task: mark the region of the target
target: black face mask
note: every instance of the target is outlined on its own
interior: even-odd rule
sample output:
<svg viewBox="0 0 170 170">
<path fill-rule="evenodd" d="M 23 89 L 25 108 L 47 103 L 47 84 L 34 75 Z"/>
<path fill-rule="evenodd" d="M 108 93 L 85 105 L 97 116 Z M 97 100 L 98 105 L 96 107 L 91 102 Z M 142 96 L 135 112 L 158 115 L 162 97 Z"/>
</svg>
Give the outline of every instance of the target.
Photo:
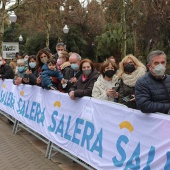
<svg viewBox="0 0 170 170">
<path fill-rule="evenodd" d="M 113 77 L 113 75 L 114 75 L 116 71 L 114 70 L 107 70 L 104 74 L 109 78 Z"/>
<path fill-rule="evenodd" d="M 124 71 L 128 73 L 132 73 L 135 69 L 135 66 L 132 64 L 126 64 L 128 65 L 124 66 Z"/>
</svg>

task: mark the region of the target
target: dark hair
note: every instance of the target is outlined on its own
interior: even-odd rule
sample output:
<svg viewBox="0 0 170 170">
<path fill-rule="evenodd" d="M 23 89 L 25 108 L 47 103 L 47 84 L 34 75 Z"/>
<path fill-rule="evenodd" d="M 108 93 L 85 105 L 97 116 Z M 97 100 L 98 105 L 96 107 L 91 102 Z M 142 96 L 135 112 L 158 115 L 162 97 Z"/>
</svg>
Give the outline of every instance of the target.
<svg viewBox="0 0 170 170">
<path fill-rule="evenodd" d="M 34 55 L 30 55 L 28 59 L 28 66 L 30 70 L 32 69 L 29 65 L 30 60 L 33 59 L 34 59 L 36 63 L 36 56 Z"/>
<path fill-rule="evenodd" d="M 91 68 L 92 72 L 94 70 L 94 66 L 91 60 L 89 59 L 83 59 L 80 63 L 80 64 L 79 68 L 81 72 L 82 70 L 82 65 L 86 62 L 88 62 L 90 65 L 92 69 Z"/>
<path fill-rule="evenodd" d="M 41 67 L 45 64 L 41 62 L 40 57 L 43 53 L 46 54 L 48 59 L 52 57 L 50 53 L 46 50 L 44 49 L 40 49 L 42 50 L 39 50 L 36 56 L 36 60 L 37 68 Z"/>
<path fill-rule="evenodd" d="M 104 78 L 105 75 L 104 70 L 105 72 L 105 68 L 109 66 L 110 63 L 113 67 L 115 71 L 117 71 L 117 67 L 116 64 L 109 60 L 107 60 L 105 61 L 101 64 L 100 72 L 103 76 Z"/>
<path fill-rule="evenodd" d="M 47 65 L 50 63 L 54 65 L 56 65 L 56 60 L 54 59 L 48 59 L 47 61 Z"/>
<path fill-rule="evenodd" d="M 50 53 L 51 53 L 51 52 L 50 48 L 46 47 L 43 49 L 45 50 Z"/>
<path fill-rule="evenodd" d="M 16 52 L 15 56 L 17 59 L 19 55 L 20 56 L 23 58 L 23 54 L 20 52 Z"/>
<path fill-rule="evenodd" d="M 36 56 L 34 55 L 30 55 L 28 59 L 28 64 L 32 58 L 33 59 L 36 61 Z"/>
</svg>

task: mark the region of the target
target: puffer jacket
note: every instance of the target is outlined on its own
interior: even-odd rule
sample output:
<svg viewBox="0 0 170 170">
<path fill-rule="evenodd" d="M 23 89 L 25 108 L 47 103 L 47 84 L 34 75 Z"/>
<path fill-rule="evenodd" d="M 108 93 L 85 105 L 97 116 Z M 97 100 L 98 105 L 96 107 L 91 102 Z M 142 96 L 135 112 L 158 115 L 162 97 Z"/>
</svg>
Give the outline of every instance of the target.
<svg viewBox="0 0 170 170">
<path fill-rule="evenodd" d="M 90 96 L 91 98 L 92 92 L 92 91 L 94 84 L 96 81 L 99 75 L 100 74 L 96 71 L 98 70 L 93 70 L 90 75 L 89 75 L 85 81 L 82 80 L 82 75 L 81 75 L 76 83 L 70 88 L 69 92 L 72 91 L 74 91 L 74 96 L 77 97 Z"/>
<path fill-rule="evenodd" d="M 114 98 L 112 97 L 108 97 L 106 93 L 107 87 L 106 88 L 106 83 L 103 77 L 103 75 L 100 75 L 94 85 L 92 92 L 92 97 L 96 98 L 97 99 L 105 100 L 110 101 L 114 101 Z M 111 82 L 112 86 L 113 87 L 117 86 L 118 82 L 118 76 L 116 75 L 114 75 Z"/>
<path fill-rule="evenodd" d="M 170 109 L 170 75 L 164 75 L 166 76 L 162 79 L 158 79 L 155 77 L 149 72 L 146 75 L 138 79 L 138 80 L 135 87 L 135 93 L 137 108 L 138 109 L 145 113 L 152 113 L 159 112 L 167 114 Z"/>
<path fill-rule="evenodd" d="M 42 68 L 42 74 L 41 85 L 43 88 L 50 89 L 50 86 L 54 86 L 50 77 L 57 77 L 58 80 L 61 81 L 63 77 L 63 76 L 57 68 L 56 69 L 55 71 L 49 69 L 45 63 Z"/>
<path fill-rule="evenodd" d="M 9 65 L 4 62 L 3 65 L 0 66 L 0 78 L 5 79 L 13 79 L 14 78 L 14 74 L 12 69 Z"/>
</svg>

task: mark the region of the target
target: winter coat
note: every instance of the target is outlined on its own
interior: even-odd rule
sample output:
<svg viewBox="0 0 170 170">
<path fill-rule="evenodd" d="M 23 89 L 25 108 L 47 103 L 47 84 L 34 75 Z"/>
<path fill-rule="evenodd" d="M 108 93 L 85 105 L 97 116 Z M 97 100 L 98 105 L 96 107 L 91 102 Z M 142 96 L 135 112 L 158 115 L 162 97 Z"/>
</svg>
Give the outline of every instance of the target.
<svg viewBox="0 0 170 170">
<path fill-rule="evenodd" d="M 25 72 L 24 79 L 26 76 L 29 80 L 29 82 L 27 83 L 24 82 L 22 78 L 22 82 L 23 84 L 36 85 L 37 83 L 37 78 L 39 75 L 36 68 L 32 68 L 34 69 L 29 69 L 33 72 L 30 74 L 26 74 Z"/>
<path fill-rule="evenodd" d="M 61 81 L 63 77 L 63 76 L 57 68 L 54 72 L 54 70 L 50 70 L 45 63 L 42 68 L 42 76 L 41 74 L 42 78 L 41 81 L 41 85 L 43 88 L 50 89 L 50 86 L 55 86 L 52 82 L 50 77 L 57 77 L 58 80 Z"/>
<path fill-rule="evenodd" d="M 135 93 L 137 106 L 137 110 L 138 109 L 145 113 L 152 113 L 159 112 L 167 114 L 170 109 L 170 75 L 164 75 L 166 76 L 162 79 L 158 79 L 155 77 L 149 72 L 146 75 L 138 79 L 137 84 L 136 82 Z"/>
<path fill-rule="evenodd" d="M 68 93 L 70 88 L 75 84 L 73 83 L 71 83 L 70 80 L 71 78 L 76 77 L 77 81 L 82 74 L 80 71 L 76 72 L 76 74 L 73 73 L 75 73 L 73 69 L 70 67 L 71 68 L 67 68 L 67 72 L 66 70 L 67 74 L 65 72 L 66 77 L 65 75 L 65 78 L 67 81 L 68 79 L 66 88 L 63 88 L 63 90 L 67 93 Z"/>
<path fill-rule="evenodd" d="M 17 60 L 14 58 L 9 64 L 12 69 L 14 73 L 16 72 Z"/>
<path fill-rule="evenodd" d="M 70 74 L 71 66 L 70 68 L 71 64 L 69 62 L 65 62 L 59 67 L 61 68 L 61 72 L 63 75 L 64 79 L 69 80 L 70 78 Z"/>
<path fill-rule="evenodd" d="M 84 82 L 82 79 L 82 75 L 81 75 L 76 83 L 74 83 L 74 85 L 70 88 L 69 92 L 72 91 L 74 91 L 74 96 L 77 97 L 90 96 L 92 95 L 92 91 L 94 84 L 96 81 L 99 75 L 97 71 L 98 70 L 93 70 Z"/>
<path fill-rule="evenodd" d="M 109 98 L 106 93 L 107 88 L 106 85 L 106 81 L 103 77 L 103 75 L 100 75 L 97 80 L 94 84 L 94 86 L 92 92 L 92 97 L 96 98 L 97 99 L 105 100 L 110 101 L 114 101 L 114 98 L 109 96 Z M 111 82 L 113 88 L 114 87 L 118 85 L 118 83 L 117 85 L 118 81 L 118 76 L 114 75 Z"/>
<path fill-rule="evenodd" d="M 4 62 L 3 65 L 0 66 L 0 78 L 5 79 L 13 79 L 14 77 L 14 73 L 12 69 L 9 65 Z"/>
<path fill-rule="evenodd" d="M 136 81 L 146 73 L 146 69 L 142 67 L 138 67 L 135 71 L 130 74 L 123 73 L 121 79 L 119 91 L 118 90 L 119 95 L 118 102 L 125 105 L 130 108 L 136 109 L 136 102 L 135 100 L 131 101 L 129 100 L 133 98 L 135 98 L 131 96 L 135 94 L 135 89 Z M 126 98 L 127 100 L 127 101 L 125 100 Z"/>
</svg>

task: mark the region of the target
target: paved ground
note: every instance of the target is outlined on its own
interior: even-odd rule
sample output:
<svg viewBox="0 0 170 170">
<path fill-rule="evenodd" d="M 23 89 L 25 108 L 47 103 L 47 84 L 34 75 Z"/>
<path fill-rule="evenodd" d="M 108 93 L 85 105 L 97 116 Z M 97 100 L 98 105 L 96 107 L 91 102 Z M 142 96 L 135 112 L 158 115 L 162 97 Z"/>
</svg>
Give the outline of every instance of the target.
<svg viewBox="0 0 170 170">
<path fill-rule="evenodd" d="M 52 157 L 52 160 L 48 160 L 45 156 L 46 144 L 45 144 L 32 135 L 27 132 L 23 130 L 18 133 L 16 134 L 18 135 L 12 134 L 12 126 L 8 123 L 6 118 L 5 117 L 0 115 L 0 170 L 84 170 L 86 169 L 82 167 L 76 163 L 75 163 L 70 159 L 59 153 Z"/>
</svg>

